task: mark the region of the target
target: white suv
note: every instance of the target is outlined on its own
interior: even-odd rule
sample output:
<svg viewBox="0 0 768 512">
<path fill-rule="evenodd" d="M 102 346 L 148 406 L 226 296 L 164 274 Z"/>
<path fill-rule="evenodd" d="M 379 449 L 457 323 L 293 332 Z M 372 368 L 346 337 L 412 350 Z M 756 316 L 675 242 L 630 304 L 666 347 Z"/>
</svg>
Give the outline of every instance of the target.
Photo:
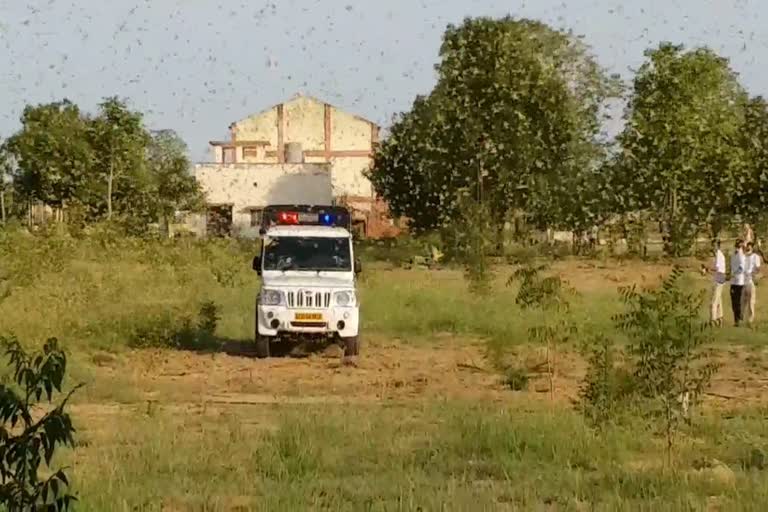
<svg viewBox="0 0 768 512">
<path fill-rule="evenodd" d="M 262 245 L 260 255 L 254 258 L 253 267 L 262 278 L 261 288 L 257 297 L 255 338 L 257 357 L 270 357 L 270 344 L 284 337 L 320 336 L 335 338 L 343 343 L 345 356 L 358 356 L 359 304 L 356 289 L 356 275 L 361 269 L 360 262 L 355 260 L 352 236 L 348 228 L 349 216 L 346 209 L 337 207 L 274 207 L 265 208 L 261 233 Z"/>
</svg>

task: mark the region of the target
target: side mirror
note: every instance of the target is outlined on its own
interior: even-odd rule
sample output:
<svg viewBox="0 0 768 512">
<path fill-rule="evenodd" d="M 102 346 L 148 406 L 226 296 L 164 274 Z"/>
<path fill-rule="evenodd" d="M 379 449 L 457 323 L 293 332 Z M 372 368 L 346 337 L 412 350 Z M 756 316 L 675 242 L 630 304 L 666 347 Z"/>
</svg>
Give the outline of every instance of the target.
<svg viewBox="0 0 768 512">
<path fill-rule="evenodd" d="M 261 260 L 260 256 L 255 256 L 252 263 L 252 267 L 255 272 L 259 275 L 261 275 L 262 271 L 261 270 Z"/>
<path fill-rule="evenodd" d="M 354 264 L 354 271 L 357 275 L 358 274 L 362 272 L 362 265 L 360 259 L 355 259 Z"/>
</svg>

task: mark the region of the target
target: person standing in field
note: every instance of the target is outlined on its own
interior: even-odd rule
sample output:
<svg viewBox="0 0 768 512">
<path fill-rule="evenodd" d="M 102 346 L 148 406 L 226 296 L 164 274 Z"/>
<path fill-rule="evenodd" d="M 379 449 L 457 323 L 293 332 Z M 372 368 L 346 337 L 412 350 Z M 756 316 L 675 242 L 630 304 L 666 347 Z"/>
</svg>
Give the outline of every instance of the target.
<svg viewBox="0 0 768 512">
<path fill-rule="evenodd" d="M 745 318 L 749 326 L 753 324 L 755 316 L 756 294 L 756 287 L 755 282 L 761 266 L 761 258 L 759 254 L 754 251 L 754 245 L 752 241 L 746 244 L 745 265 L 745 281 L 742 296 L 742 308 L 743 310 L 742 317 Z"/>
<path fill-rule="evenodd" d="M 731 271 L 730 294 L 732 309 L 734 317 L 734 325 L 738 327 L 742 319 L 742 307 L 741 302 L 745 280 L 745 270 L 746 264 L 742 240 L 738 240 L 735 245 L 735 249 L 730 261 L 731 265 Z"/>
<path fill-rule="evenodd" d="M 720 242 L 718 239 L 714 244 L 714 264 L 712 270 L 714 274 L 713 292 L 711 302 L 710 320 L 713 325 L 722 326 L 723 319 L 722 298 L 722 292 L 726 278 L 726 259 L 721 249 Z"/>
</svg>

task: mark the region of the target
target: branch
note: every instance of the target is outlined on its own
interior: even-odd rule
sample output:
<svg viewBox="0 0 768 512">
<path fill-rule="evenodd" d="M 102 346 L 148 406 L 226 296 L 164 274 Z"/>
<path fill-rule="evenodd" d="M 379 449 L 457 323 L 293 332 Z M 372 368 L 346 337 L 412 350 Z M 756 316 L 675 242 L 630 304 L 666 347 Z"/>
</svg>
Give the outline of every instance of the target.
<svg viewBox="0 0 768 512">
<path fill-rule="evenodd" d="M 42 425 L 52 417 L 57 414 L 63 413 L 63 409 L 64 407 L 71 397 L 77 390 L 85 385 L 84 383 L 80 383 L 73 388 L 62 401 L 59 405 L 47 413 L 35 423 L 25 429 L 23 433 L 18 436 L 8 438 L 13 441 L 30 438 L 40 427 Z"/>
</svg>

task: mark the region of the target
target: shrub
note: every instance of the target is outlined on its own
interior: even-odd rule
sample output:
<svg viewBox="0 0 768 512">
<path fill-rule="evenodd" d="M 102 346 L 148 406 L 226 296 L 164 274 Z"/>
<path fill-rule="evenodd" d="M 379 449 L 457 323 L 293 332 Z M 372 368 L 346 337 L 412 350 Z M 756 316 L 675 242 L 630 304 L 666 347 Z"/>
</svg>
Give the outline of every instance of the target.
<svg viewBox="0 0 768 512">
<path fill-rule="evenodd" d="M 529 381 L 529 375 L 525 369 L 517 367 L 508 367 L 505 372 L 503 380 L 504 385 L 514 391 L 522 391 L 527 389 Z"/>
<path fill-rule="evenodd" d="M 66 369 L 66 355 L 58 348 L 57 339 L 49 339 L 44 345 L 41 354 L 29 356 L 14 337 L 0 339 L 6 355 L 10 359 L 15 387 L 4 384 L 0 385 L 0 481 L 0 503 L 9 511 L 49 510 L 56 511 L 67 510 L 76 499 L 65 491 L 70 482 L 63 468 L 57 470 L 46 478 L 41 479 L 41 464 L 50 467 L 56 449 L 62 445 L 74 446 L 73 435 L 75 431 L 69 415 L 64 409 L 69 399 L 77 388 L 70 391 L 60 403 L 37 420 L 32 415 L 43 397 L 50 403 L 55 392 L 61 393 Z"/>
<path fill-rule="evenodd" d="M 530 264 L 516 270 L 508 281 L 508 287 L 519 281 L 520 285 L 516 299 L 516 303 L 524 309 L 537 309 L 546 313 L 545 323 L 529 328 L 529 335 L 533 340 L 546 346 L 546 362 L 551 398 L 554 399 L 556 369 L 557 347 L 571 341 L 579 331 L 571 316 L 571 298 L 576 296 L 576 291 L 557 275 L 545 277 L 541 274 L 547 269 L 546 265 L 538 265 Z"/>
<path fill-rule="evenodd" d="M 218 349 L 220 344 L 214 335 L 220 318 L 218 306 L 212 302 L 208 301 L 201 304 L 196 319 L 192 319 L 189 315 L 181 314 L 173 310 L 167 310 L 147 319 L 143 324 L 135 328 L 129 342 L 130 346 L 134 348 L 166 348 L 196 351 Z"/>
<path fill-rule="evenodd" d="M 616 325 L 629 335 L 628 351 L 632 361 L 634 378 L 639 395 L 650 402 L 649 413 L 660 419 L 667 444 L 667 455 L 670 462 L 676 432 L 681 419 L 688 421 L 690 417 L 690 408 L 699 400 L 718 368 L 716 363 L 708 361 L 702 348 L 711 341 L 711 331 L 708 323 L 699 318 L 704 299 L 703 294 L 684 291 L 691 288 L 680 285 L 685 274 L 677 265 L 658 288 L 639 291 L 634 287 L 620 289 L 627 312 L 615 316 Z"/>
<path fill-rule="evenodd" d="M 63 271 L 69 263 L 74 245 L 73 240 L 67 235 L 54 230 L 42 232 L 38 235 L 32 235 L 23 230 L 0 230 L 0 261 L 2 261 L 2 275 L 0 279 L 5 282 L 6 294 L 10 294 L 13 288 L 27 287 L 31 285 L 46 273 L 55 273 Z"/>
<path fill-rule="evenodd" d="M 588 363 L 588 367 L 579 391 L 579 399 L 577 407 L 592 425 L 601 429 L 614 420 L 625 399 L 630 395 L 632 386 L 628 385 L 626 376 L 617 368 L 615 363 L 616 353 L 615 344 L 613 338 L 601 335 L 592 339 L 586 350 Z"/>
</svg>

